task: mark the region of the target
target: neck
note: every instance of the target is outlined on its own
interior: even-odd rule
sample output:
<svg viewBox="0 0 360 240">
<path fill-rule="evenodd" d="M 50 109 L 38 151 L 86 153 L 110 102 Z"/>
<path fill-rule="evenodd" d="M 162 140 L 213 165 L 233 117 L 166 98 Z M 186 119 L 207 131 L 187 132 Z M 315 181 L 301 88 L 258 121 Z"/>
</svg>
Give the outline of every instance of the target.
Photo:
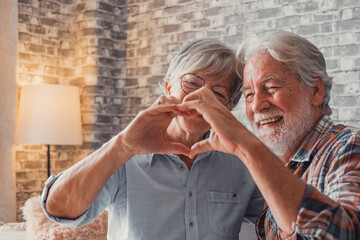
<svg viewBox="0 0 360 240">
<path fill-rule="evenodd" d="M 167 130 L 167 139 L 172 142 L 174 142 L 181 143 L 190 148 L 191 148 L 191 146 L 200 141 L 203 139 L 206 132 L 202 133 L 188 131 L 185 129 L 181 128 L 177 118 L 174 118 L 172 122 L 170 124 Z M 190 169 L 194 161 L 194 159 L 190 159 L 190 158 L 184 155 L 178 155 L 180 158 L 187 166 Z"/>
<path fill-rule="evenodd" d="M 194 132 L 181 128 L 176 118 L 174 118 L 174 119 L 170 124 L 167 130 L 167 139 L 172 142 L 176 142 L 181 143 L 190 148 L 193 145 L 203 139 L 206 132 Z"/>
</svg>

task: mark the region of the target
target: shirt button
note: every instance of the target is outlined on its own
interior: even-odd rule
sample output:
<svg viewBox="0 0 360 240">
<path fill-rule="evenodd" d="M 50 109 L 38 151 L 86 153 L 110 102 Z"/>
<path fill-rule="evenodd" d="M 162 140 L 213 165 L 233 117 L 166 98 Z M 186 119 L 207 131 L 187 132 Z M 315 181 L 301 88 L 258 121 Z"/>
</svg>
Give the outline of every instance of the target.
<svg viewBox="0 0 360 240">
<path fill-rule="evenodd" d="M 193 194 L 190 190 L 189 195 L 190 198 L 191 196 L 192 198 Z"/>
<path fill-rule="evenodd" d="M 179 169 L 182 170 L 186 169 L 185 168 L 184 165 L 180 165 Z"/>
<path fill-rule="evenodd" d="M 190 228 L 191 227 L 195 226 L 194 225 L 194 224 L 191 220 L 189 223 Z"/>
</svg>

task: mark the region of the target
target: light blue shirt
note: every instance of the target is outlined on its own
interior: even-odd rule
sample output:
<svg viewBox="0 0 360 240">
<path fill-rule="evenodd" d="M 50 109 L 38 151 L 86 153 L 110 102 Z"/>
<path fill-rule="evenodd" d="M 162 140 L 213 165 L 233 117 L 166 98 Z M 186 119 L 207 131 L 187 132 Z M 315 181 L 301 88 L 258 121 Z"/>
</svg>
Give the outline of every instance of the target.
<svg viewBox="0 0 360 240">
<path fill-rule="evenodd" d="M 178 156 L 170 154 L 166 155 L 155 154 L 135 156 L 113 174 L 101 191 L 94 203 L 80 216 L 76 220 L 60 219 L 46 213 L 45 204 L 49 188 L 59 176 L 52 175 L 48 180 L 42 196 L 42 206 L 47 216 L 51 219 L 66 226 L 81 226 L 93 221 L 105 208 L 109 213 L 108 218 L 108 233 L 107 238 L 112 240 L 119 239 L 180 240 L 189 239 L 193 240 L 198 239 L 215 240 L 224 239 L 229 240 L 238 239 L 241 226 L 244 218 L 253 223 L 263 208 L 263 199 L 247 169 L 240 159 L 233 155 L 215 151 L 197 155 L 195 160 L 190 170 Z"/>
</svg>

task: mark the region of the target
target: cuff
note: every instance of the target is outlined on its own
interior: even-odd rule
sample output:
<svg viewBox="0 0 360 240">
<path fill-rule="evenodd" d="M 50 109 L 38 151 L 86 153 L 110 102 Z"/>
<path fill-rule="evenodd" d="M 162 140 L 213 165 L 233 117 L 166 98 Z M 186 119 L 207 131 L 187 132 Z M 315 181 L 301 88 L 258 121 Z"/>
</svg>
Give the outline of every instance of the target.
<svg viewBox="0 0 360 240">
<path fill-rule="evenodd" d="M 45 183 L 45 186 L 41 196 L 41 206 L 46 216 L 51 220 L 67 227 L 76 227 L 81 226 L 86 217 L 86 215 L 87 211 L 86 211 L 81 215 L 75 219 L 70 219 L 60 218 L 52 215 L 47 212 L 46 207 L 46 203 L 48 195 L 50 189 L 54 183 L 62 174 L 62 173 L 59 174 L 50 176 Z"/>
</svg>

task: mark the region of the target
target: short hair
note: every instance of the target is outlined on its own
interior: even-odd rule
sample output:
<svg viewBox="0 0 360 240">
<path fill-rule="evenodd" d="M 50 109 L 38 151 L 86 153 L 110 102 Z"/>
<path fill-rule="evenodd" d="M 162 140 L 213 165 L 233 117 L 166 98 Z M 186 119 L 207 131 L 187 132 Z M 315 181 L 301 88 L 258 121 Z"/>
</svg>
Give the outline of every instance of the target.
<svg viewBox="0 0 360 240">
<path fill-rule="evenodd" d="M 186 73 L 192 73 L 200 71 L 207 75 L 216 77 L 220 79 L 224 79 L 233 78 L 233 84 L 230 90 L 232 97 L 232 105 L 234 106 L 238 103 L 242 93 L 241 94 L 242 80 L 237 76 L 235 67 L 236 63 L 236 56 L 235 52 L 220 41 L 213 39 L 205 39 L 195 40 L 185 44 L 181 50 L 177 53 L 170 63 L 170 64 L 164 79 L 160 84 L 160 85 L 164 91 L 164 82 L 167 78 L 172 83 Z"/>
<path fill-rule="evenodd" d="M 263 52 L 268 54 L 275 59 L 280 62 L 293 73 L 304 87 L 310 88 L 315 86 L 318 77 L 322 78 L 324 82 L 325 95 L 321 107 L 324 115 L 331 115 L 332 111 L 329 105 L 330 97 L 330 93 L 332 85 L 332 78 L 327 75 L 326 68 L 326 63 L 323 55 L 316 46 L 304 38 L 293 33 L 284 31 L 278 30 L 263 38 L 249 37 L 242 42 L 237 51 L 237 63 L 236 69 L 239 76 L 243 79 L 243 72 L 246 62 L 254 53 Z"/>
</svg>

